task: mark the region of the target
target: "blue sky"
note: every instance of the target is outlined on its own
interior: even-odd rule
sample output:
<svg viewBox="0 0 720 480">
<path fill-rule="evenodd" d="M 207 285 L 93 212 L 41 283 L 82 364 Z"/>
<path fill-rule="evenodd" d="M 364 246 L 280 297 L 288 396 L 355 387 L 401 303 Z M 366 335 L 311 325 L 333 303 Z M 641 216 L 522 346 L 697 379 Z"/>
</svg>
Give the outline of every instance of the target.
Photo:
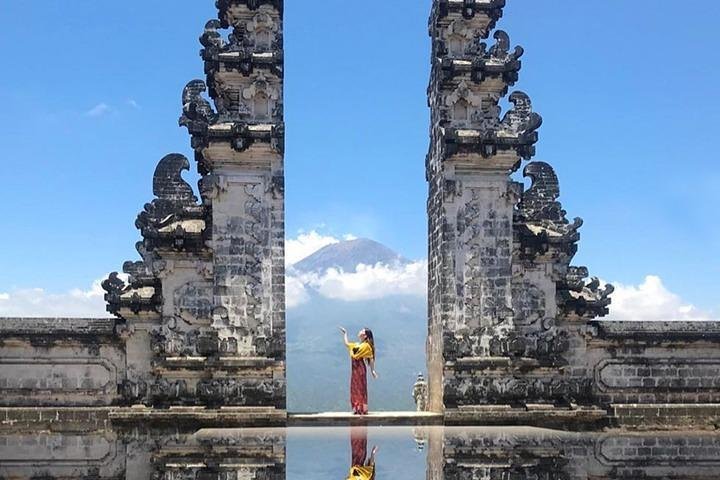
<svg viewBox="0 0 720 480">
<path fill-rule="evenodd" d="M 563 203 L 570 216 L 582 216 L 586 222 L 577 263 L 590 265 L 592 273 L 609 280 L 638 285 L 648 273 L 660 276 L 669 289 L 702 309 L 720 313 L 717 287 L 720 276 L 720 224 L 717 219 L 717 126 L 720 122 L 720 60 L 717 30 L 720 4 L 712 0 L 695 0 L 680 8 L 665 1 L 510 0 L 500 27 L 526 50 L 518 89 L 526 91 L 545 120 L 536 159 L 553 163 L 560 177 Z M 24 0 L 3 0 L 0 4 L 0 47 L 2 54 L 0 137 L 3 147 L 4 200 L 0 208 L 6 226 L 0 240 L 0 291 L 36 287 L 58 292 L 85 286 L 135 256 L 138 234 L 133 225 L 136 214 L 151 197 L 152 171 L 163 154 L 176 151 L 191 156 L 187 134 L 177 126 L 182 88 L 190 79 L 203 77 L 197 39 L 206 20 L 214 16 L 213 0 L 126 0 L 117 6 L 95 0 L 46 0 L 30 5 Z M 426 240 L 424 160 L 428 143 L 428 113 L 425 96 L 429 71 L 428 0 L 286 1 L 287 235 L 313 230 L 339 236 L 347 233 L 374 238 L 413 258 L 425 258 Z"/>
</svg>

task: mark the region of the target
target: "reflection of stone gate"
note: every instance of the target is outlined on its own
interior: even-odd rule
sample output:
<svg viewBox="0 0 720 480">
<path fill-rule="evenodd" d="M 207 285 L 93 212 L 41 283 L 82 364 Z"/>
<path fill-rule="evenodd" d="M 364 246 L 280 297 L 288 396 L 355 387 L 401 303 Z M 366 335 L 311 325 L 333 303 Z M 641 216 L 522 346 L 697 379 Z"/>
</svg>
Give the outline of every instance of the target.
<svg viewBox="0 0 720 480">
<path fill-rule="evenodd" d="M 718 417 L 714 402 L 720 402 L 720 322 L 669 324 L 595 321 L 607 312 L 611 289 L 589 279 L 586 268 L 570 266 L 579 238 L 580 220 L 569 221 L 559 201 L 559 182 L 550 164 L 530 162 L 523 171 L 533 184 L 527 189 L 510 176 L 534 155 L 541 119 L 524 93 L 516 91 L 507 97 L 512 106 L 501 118 L 500 103 L 518 79 L 523 48 L 511 49 L 508 34 L 496 30 L 492 47 L 483 43 L 502 14 L 505 0 L 435 0 L 430 21 L 433 55 L 430 95 L 432 138 L 427 163 L 430 255 L 428 364 L 431 410 L 443 413 L 448 423 L 560 423 L 604 420 L 609 412 L 629 426 L 649 419 L 665 426 Z M 285 421 L 285 363 L 283 105 L 283 0 L 217 0 L 218 18 L 207 23 L 201 39 L 207 81 L 194 80 L 184 89 L 181 124 L 189 130 L 200 176 L 200 202 L 181 175 L 191 164 L 183 155 L 169 155 L 160 161 L 153 180 L 155 198 L 136 219 L 143 238 L 137 245 L 142 261 L 124 264 L 127 280 L 114 273 L 103 285 L 110 310 L 118 319 L 0 319 L 0 406 L 118 407 L 108 416 L 120 422 L 148 418 L 243 424 Z"/>
</svg>

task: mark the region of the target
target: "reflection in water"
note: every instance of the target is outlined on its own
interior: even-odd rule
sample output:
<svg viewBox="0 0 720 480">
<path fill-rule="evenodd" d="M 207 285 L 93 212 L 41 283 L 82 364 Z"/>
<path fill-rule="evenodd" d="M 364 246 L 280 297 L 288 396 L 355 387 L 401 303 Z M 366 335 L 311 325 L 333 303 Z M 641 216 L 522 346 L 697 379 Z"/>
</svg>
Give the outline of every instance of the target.
<svg viewBox="0 0 720 480">
<path fill-rule="evenodd" d="M 669 479 L 704 480 L 720 478 L 720 435 L 713 433 L 629 433 L 623 432 L 573 433 L 527 428 L 376 428 L 209 429 L 192 432 L 174 430 L 100 428 L 95 431 L 30 431 L 0 424 L 0 479 L 226 480 L 337 479 L 366 480 L 377 478 L 399 480 L 532 480 Z M 424 446 L 424 452 L 418 452 L 418 445 Z"/>
<path fill-rule="evenodd" d="M 530 428 L 445 428 L 430 431 L 427 480 L 479 479 L 498 480 L 531 479 L 535 480 L 666 479 L 717 479 L 720 465 L 720 436 L 713 433 L 681 432 L 665 433 L 629 433 L 625 432 L 587 433 L 572 433 Z"/>
<path fill-rule="evenodd" d="M 364 426 L 358 427 L 352 427 L 350 432 L 351 442 L 351 467 L 347 480 L 373 480 L 375 477 L 375 459 L 378 447 L 374 446 L 369 457 L 367 453 L 368 449 L 368 429 Z"/>
</svg>

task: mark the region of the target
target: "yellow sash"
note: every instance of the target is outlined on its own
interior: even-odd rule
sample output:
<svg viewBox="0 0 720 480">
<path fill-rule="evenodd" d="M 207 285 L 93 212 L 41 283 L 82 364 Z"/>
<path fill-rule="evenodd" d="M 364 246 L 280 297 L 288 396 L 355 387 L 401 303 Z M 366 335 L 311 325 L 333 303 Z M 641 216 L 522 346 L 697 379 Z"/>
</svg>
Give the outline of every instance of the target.
<svg viewBox="0 0 720 480">
<path fill-rule="evenodd" d="M 348 476 L 347 480 L 371 480 L 374 473 L 374 466 L 353 466 L 350 470 L 349 476 Z"/>
<path fill-rule="evenodd" d="M 348 348 L 350 355 L 353 360 L 369 359 L 373 359 L 373 350 L 371 346 L 368 342 L 358 343 L 350 344 Z"/>
</svg>

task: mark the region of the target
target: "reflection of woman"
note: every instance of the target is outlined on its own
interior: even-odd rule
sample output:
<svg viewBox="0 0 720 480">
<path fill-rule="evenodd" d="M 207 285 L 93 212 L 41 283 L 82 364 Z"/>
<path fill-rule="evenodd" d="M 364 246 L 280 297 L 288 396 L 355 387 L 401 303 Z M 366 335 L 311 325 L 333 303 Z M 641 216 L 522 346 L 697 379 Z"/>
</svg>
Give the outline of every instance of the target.
<svg viewBox="0 0 720 480">
<path fill-rule="evenodd" d="M 374 447 L 369 458 L 367 456 L 367 427 L 353 427 L 351 430 L 351 459 L 352 465 L 347 480 L 375 480 L 375 458 L 377 451 L 377 447 Z"/>
<path fill-rule="evenodd" d="M 368 407 L 367 372 L 366 362 L 370 367 L 373 377 L 377 379 L 378 376 L 375 370 L 375 346 L 373 333 L 370 329 L 366 328 L 360 331 L 358 335 L 360 342 L 356 343 L 349 342 L 346 330 L 341 327 L 340 329 L 343 334 L 345 344 L 348 349 L 352 362 L 352 369 L 350 387 L 351 406 L 355 415 L 368 415 Z"/>
</svg>

